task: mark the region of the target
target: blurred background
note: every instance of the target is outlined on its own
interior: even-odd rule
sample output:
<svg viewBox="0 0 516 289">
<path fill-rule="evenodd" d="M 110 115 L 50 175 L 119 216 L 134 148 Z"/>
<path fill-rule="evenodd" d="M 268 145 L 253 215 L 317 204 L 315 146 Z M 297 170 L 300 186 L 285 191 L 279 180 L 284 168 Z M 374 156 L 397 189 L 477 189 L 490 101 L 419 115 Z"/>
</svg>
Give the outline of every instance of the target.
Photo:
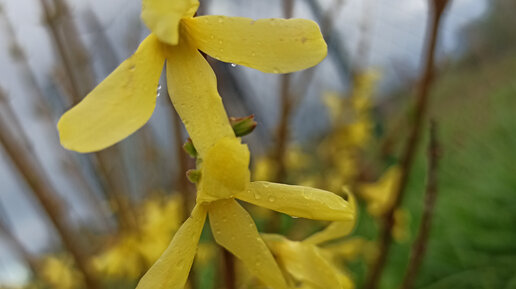
<svg viewBox="0 0 516 289">
<path fill-rule="evenodd" d="M 61 223 L 86 260 L 90 258 L 108 288 L 133 288 L 137 279 L 161 252 L 188 212 L 195 190 L 184 173 L 196 165 L 181 149 L 188 137 L 171 106 L 165 88 L 157 88 L 158 104 L 150 122 L 130 137 L 103 152 L 83 155 L 61 148 L 55 124 L 63 112 L 78 102 L 136 49 L 139 43 L 149 32 L 140 20 L 140 0 L 0 0 L 0 127 L 3 137 L 0 155 L 0 288 L 82 288 L 81 276 L 68 253 L 62 230 L 55 229 Z M 254 113 L 258 126 L 244 141 L 250 145 L 253 178 L 318 187 L 338 192 L 345 185 L 358 197 L 360 210 L 357 228 L 344 242 L 349 253 L 341 262 L 359 289 L 365 282 L 378 250 L 375 244 L 381 224 L 371 203 L 376 201 L 387 207 L 392 194 L 389 171 L 398 166 L 412 123 L 414 101 L 424 73 L 426 33 L 431 19 L 430 0 L 294 0 L 293 17 L 312 19 L 319 24 L 329 47 L 328 57 L 315 68 L 283 77 L 208 59 L 217 74 L 219 89 L 229 115 L 240 118 Z M 440 160 L 437 172 L 438 195 L 423 263 L 414 288 L 516 288 L 516 48 L 515 0 L 451 0 L 444 12 L 438 34 L 433 85 L 430 90 L 428 112 L 402 204 L 396 210 L 394 240 L 379 288 L 395 288 L 401 283 L 408 264 L 412 244 L 420 228 L 428 169 L 427 149 L 428 137 L 427 117 L 437 122 Z M 201 0 L 199 13 L 258 18 L 285 17 L 284 2 L 277 0 Z M 325 224 L 275 215 L 249 208 L 262 232 L 279 232 L 299 241 Z M 222 288 L 217 271 L 218 253 L 209 235 L 203 235 L 193 285 L 198 288 Z"/>
</svg>

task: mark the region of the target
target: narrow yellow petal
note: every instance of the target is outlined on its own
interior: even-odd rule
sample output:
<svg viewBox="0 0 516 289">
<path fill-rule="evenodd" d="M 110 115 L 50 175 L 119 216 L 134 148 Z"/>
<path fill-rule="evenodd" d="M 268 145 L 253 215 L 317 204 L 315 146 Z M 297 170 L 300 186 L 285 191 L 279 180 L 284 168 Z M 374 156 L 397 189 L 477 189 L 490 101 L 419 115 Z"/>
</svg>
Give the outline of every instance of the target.
<svg viewBox="0 0 516 289">
<path fill-rule="evenodd" d="M 319 63 L 327 55 L 327 47 L 317 24 L 313 21 L 302 19 L 266 19 L 254 20 L 249 18 L 217 16 L 201 16 L 184 20 L 184 23 L 189 34 L 195 39 L 196 47 L 213 57 L 222 61 L 243 65 L 269 73 L 286 73 L 309 68 Z"/>
<path fill-rule="evenodd" d="M 206 208 L 202 205 L 197 205 L 192 212 L 190 217 L 180 228 L 174 236 L 169 246 L 161 256 L 140 280 L 136 289 L 183 289 L 188 277 L 196 252 L 197 246 L 204 224 L 207 212 Z"/>
<path fill-rule="evenodd" d="M 240 191 L 245 190 L 250 181 L 250 173 L 248 168 L 250 159 L 250 154 L 247 145 L 241 144 L 240 139 L 235 137 L 231 138 L 224 138 L 220 140 L 214 145 L 210 149 L 203 158 L 201 170 L 201 179 L 198 188 L 198 192 L 197 201 L 212 201 L 220 199 L 225 199 L 232 198 L 235 193 Z"/>
<path fill-rule="evenodd" d="M 136 52 L 115 70 L 77 105 L 65 113 L 61 118 L 58 124 L 61 143 L 67 149 L 85 153 L 103 149 L 123 139 L 144 125 L 151 116 L 155 107 L 158 83 L 164 63 L 164 58 L 161 46 L 155 35 L 151 34 L 141 44 Z"/>
<path fill-rule="evenodd" d="M 221 200 L 211 203 L 209 210 L 209 217 L 210 223 L 216 242 L 225 248 L 241 260 L 249 270 L 253 274 L 258 278 L 266 285 L 272 288 L 279 289 L 288 288 L 285 280 L 274 258 L 263 240 L 260 236 L 252 219 L 248 213 L 233 199 Z"/>
<path fill-rule="evenodd" d="M 236 194 L 235 197 L 244 201 L 250 203 L 284 213 L 292 216 L 318 220 L 326 220 L 330 221 L 343 220 L 352 220 L 354 217 L 354 212 L 349 203 L 337 195 L 333 193 L 323 190 L 300 186 L 280 184 L 260 181 L 251 182 L 247 189 Z"/>
<path fill-rule="evenodd" d="M 278 235 L 263 235 L 265 241 L 280 263 L 296 280 L 310 283 L 312 288 L 329 289 L 342 289 L 339 277 L 340 272 L 329 262 L 325 258 L 316 246 L 288 240 L 282 236 Z"/>
<path fill-rule="evenodd" d="M 354 196 L 349 192 L 344 192 L 347 194 L 351 210 L 353 214 L 353 218 L 346 220 L 333 222 L 321 231 L 314 234 L 304 240 L 303 243 L 310 244 L 320 244 L 329 241 L 337 239 L 348 235 L 352 232 L 355 227 L 357 218 L 356 213 L 356 200 Z"/>
<path fill-rule="evenodd" d="M 195 14 L 199 5 L 199 0 L 142 0 L 142 7 L 141 18 L 151 32 L 155 33 L 162 42 L 172 45 L 177 45 L 179 38 L 179 27 L 181 19 L 191 17 Z"/>
<path fill-rule="evenodd" d="M 209 148 L 219 140 L 225 137 L 235 137 L 234 133 L 230 124 L 220 96 L 218 94 L 215 74 L 207 62 L 197 49 L 192 46 L 187 38 L 181 38 L 179 45 L 166 47 L 167 62 L 167 80 L 170 97 L 175 108 L 182 120 L 190 136 L 197 151 L 202 158 Z"/>
</svg>

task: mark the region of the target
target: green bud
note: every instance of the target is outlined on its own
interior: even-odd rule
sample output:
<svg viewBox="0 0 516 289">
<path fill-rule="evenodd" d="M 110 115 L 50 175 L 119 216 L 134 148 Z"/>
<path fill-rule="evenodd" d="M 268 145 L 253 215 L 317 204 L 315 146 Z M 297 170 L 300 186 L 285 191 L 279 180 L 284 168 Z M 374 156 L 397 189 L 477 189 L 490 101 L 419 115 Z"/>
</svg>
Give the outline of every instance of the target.
<svg viewBox="0 0 516 289">
<path fill-rule="evenodd" d="M 254 130 L 258 123 L 254 121 L 254 115 L 249 115 L 251 116 L 237 118 L 233 117 L 230 117 L 229 120 L 234 131 L 237 137 L 241 137 L 249 134 Z"/>
<path fill-rule="evenodd" d="M 191 183 L 195 184 L 199 182 L 201 177 L 201 171 L 199 170 L 191 169 L 186 172 L 186 175 L 188 179 Z"/>
<path fill-rule="evenodd" d="M 191 139 L 189 137 L 188 140 L 184 143 L 183 148 L 185 152 L 193 158 L 197 158 L 198 154 L 193 144 Z"/>
</svg>

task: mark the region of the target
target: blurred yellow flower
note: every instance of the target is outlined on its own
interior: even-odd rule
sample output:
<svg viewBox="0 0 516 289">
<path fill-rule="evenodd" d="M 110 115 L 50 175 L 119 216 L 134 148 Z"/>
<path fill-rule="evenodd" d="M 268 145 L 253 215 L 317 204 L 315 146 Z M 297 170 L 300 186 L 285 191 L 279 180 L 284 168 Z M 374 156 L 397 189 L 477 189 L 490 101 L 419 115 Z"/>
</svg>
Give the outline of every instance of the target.
<svg viewBox="0 0 516 289">
<path fill-rule="evenodd" d="M 60 289 L 74 289 L 80 287 L 82 276 L 79 272 L 74 269 L 73 262 L 71 258 L 59 256 L 47 256 L 42 262 L 41 268 L 43 277 L 48 284 L 52 285 L 53 288 Z"/>
<path fill-rule="evenodd" d="M 185 104 L 181 99 L 190 98 L 197 100 L 194 104 L 196 108 L 190 111 L 205 122 L 203 133 L 206 137 L 214 137 L 212 131 L 222 132 L 219 128 L 227 122 L 226 115 L 217 110 L 209 111 L 212 105 L 218 106 L 221 101 L 216 89 L 215 75 L 199 50 L 219 60 L 246 66 L 268 73 L 287 73 L 307 68 L 317 64 L 326 56 L 327 48 L 318 26 L 312 21 L 301 19 L 266 19 L 256 20 L 241 17 L 211 16 L 194 17 L 199 5 L 198 0 L 143 0 L 141 18 L 152 33 L 143 41 L 135 53 L 125 61 L 77 105 L 63 115 L 58 124 L 61 143 L 65 148 L 80 152 L 90 152 L 103 149 L 123 139 L 144 125 L 152 115 L 156 102 L 158 85 L 165 59 L 167 64 L 167 83 L 170 96 L 176 108 Z M 191 135 L 198 135 L 198 131 L 189 128 L 190 123 L 184 123 Z M 228 137 L 233 133 L 229 129 L 222 133 Z"/>
<path fill-rule="evenodd" d="M 148 200 L 144 202 L 140 216 L 141 223 L 138 232 L 126 232 L 119 236 L 117 241 L 93 259 L 93 263 L 97 270 L 110 277 L 121 277 L 135 279 L 139 277 L 150 265 L 156 261 L 167 246 L 170 238 L 180 226 L 183 213 L 181 205 L 182 201 L 178 194 L 164 199 L 158 198 Z"/>
<path fill-rule="evenodd" d="M 302 288 L 325 289 L 349 289 L 354 288 L 354 284 L 348 275 L 341 270 L 327 257 L 328 253 L 313 244 L 288 240 L 284 236 L 264 234 L 264 238 L 267 244 L 277 259 L 280 265 L 288 274 L 293 280 L 293 284 L 301 283 Z"/>
<path fill-rule="evenodd" d="M 367 210 L 372 216 L 379 217 L 383 216 L 394 204 L 395 198 L 401 175 L 401 169 L 397 166 L 392 166 L 385 172 L 377 182 L 373 183 L 359 185 L 358 190 L 359 194 L 364 198 L 367 203 Z"/>
</svg>

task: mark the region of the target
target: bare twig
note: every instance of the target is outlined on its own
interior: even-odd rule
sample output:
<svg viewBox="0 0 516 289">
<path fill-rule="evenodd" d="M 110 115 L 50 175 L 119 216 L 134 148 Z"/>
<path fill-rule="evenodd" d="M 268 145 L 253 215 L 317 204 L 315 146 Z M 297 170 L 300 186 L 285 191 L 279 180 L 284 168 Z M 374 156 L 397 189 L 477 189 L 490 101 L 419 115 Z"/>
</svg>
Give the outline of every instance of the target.
<svg viewBox="0 0 516 289">
<path fill-rule="evenodd" d="M 86 252 L 81 242 L 72 226 L 68 221 L 69 219 L 54 187 L 50 184 L 49 179 L 40 165 L 23 146 L 18 144 L 14 135 L 8 127 L 4 124 L 3 119 L 0 119 L 0 143 L 6 151 L 6 155 L 10 158 L 13 164 L 32 190 L 35 196 L 55 227 L 60 236 L 64 246 L 72 255 L 77 266 L 83 275 L 87 288 L 92 289 L 100 288 L 99 281 L 90 265 Z"/>
<path fill-rule="evenodd" d="M 0 202 L 0 234 L 4 237 L 11 247 L 20 258 L 25 261 L 35 277 L 37 277 L 42 280 L 45 280 L 42 277 L 40 262 L 30 252 L 26 250 L 22 243 L 18 240 L 10 228 L 8 220 L 3 207 Z"/>
<path fill-rule="evenodd" d="M 225 269 L 224 272 L 224 277 L 226 289 L 236 289 L 235 276 L 235 262 L 234 257 L 229 251 L 224 248 L 222 248 L 222 257 Z"/>
<path fill-rule="evenodd" d="M 423 214 L 418 235 L 412 247 L 411 257 L 409 263 L 401 289 L 411 289 L 419 271 L 426 252 L 427 243 L 430 232 L 434 209 L 438 191 L 438 178 L 437 174 L 440 155 L 440 147 L 438 142 L 437 129 L 437 125 L 435 122 L 431 122 L 430 133 L 430 141 L 428 149 L 428 157 L 429 161 L 428 165 L 427 186 L 425 197 L 424 208 Z"/>
<path fill-rule="evenodd" d="M 289 122 L 291 115 L 293 103 L 290 86 L 292 74 L 285 74 L 280 76 L 280 90 L 279 92 L 281 101 L 280 106 L 281 107 L 280 114 L 280 119 L 276 133 L 277 133 L 276 146 L 273 155 L 277 162 L 277 167 L 275 181 L 281 181 L 286 177 L 285 160 L 285 155 L 287 148 L 288 139 L 290 134 L 289 131 Z M 283 0 L 283 12 L 285 18 L 292 18 L 294 7 L 294 0 Z"/>
<path fill-rule="evenodd" d="M 398 186 L 394 204 L 385 214 L 379 242 L 379 255 L 371 270 L 365 289 L 376 289 L 380 279 L 386 262 L 392 240 L 391 232 L 394 225 L 394 212 L 400 205 L 406 190 L 407 185 L 420 138 L 423 124 L 428 109 L 429 95 L 430 89 L 433 82 L 434 64 L 436 46 L 441 18 L 449 0 L 431 0 L 431 4 L 432 20 L 430 28 L 427 32 L 429 37 L 429 41 L 426 46 L 427 52 L 425 64 L 425 68 L 418 91 L 414 117 L 414 122 L 401 159 L 402 174 Z"/>
</svg>

